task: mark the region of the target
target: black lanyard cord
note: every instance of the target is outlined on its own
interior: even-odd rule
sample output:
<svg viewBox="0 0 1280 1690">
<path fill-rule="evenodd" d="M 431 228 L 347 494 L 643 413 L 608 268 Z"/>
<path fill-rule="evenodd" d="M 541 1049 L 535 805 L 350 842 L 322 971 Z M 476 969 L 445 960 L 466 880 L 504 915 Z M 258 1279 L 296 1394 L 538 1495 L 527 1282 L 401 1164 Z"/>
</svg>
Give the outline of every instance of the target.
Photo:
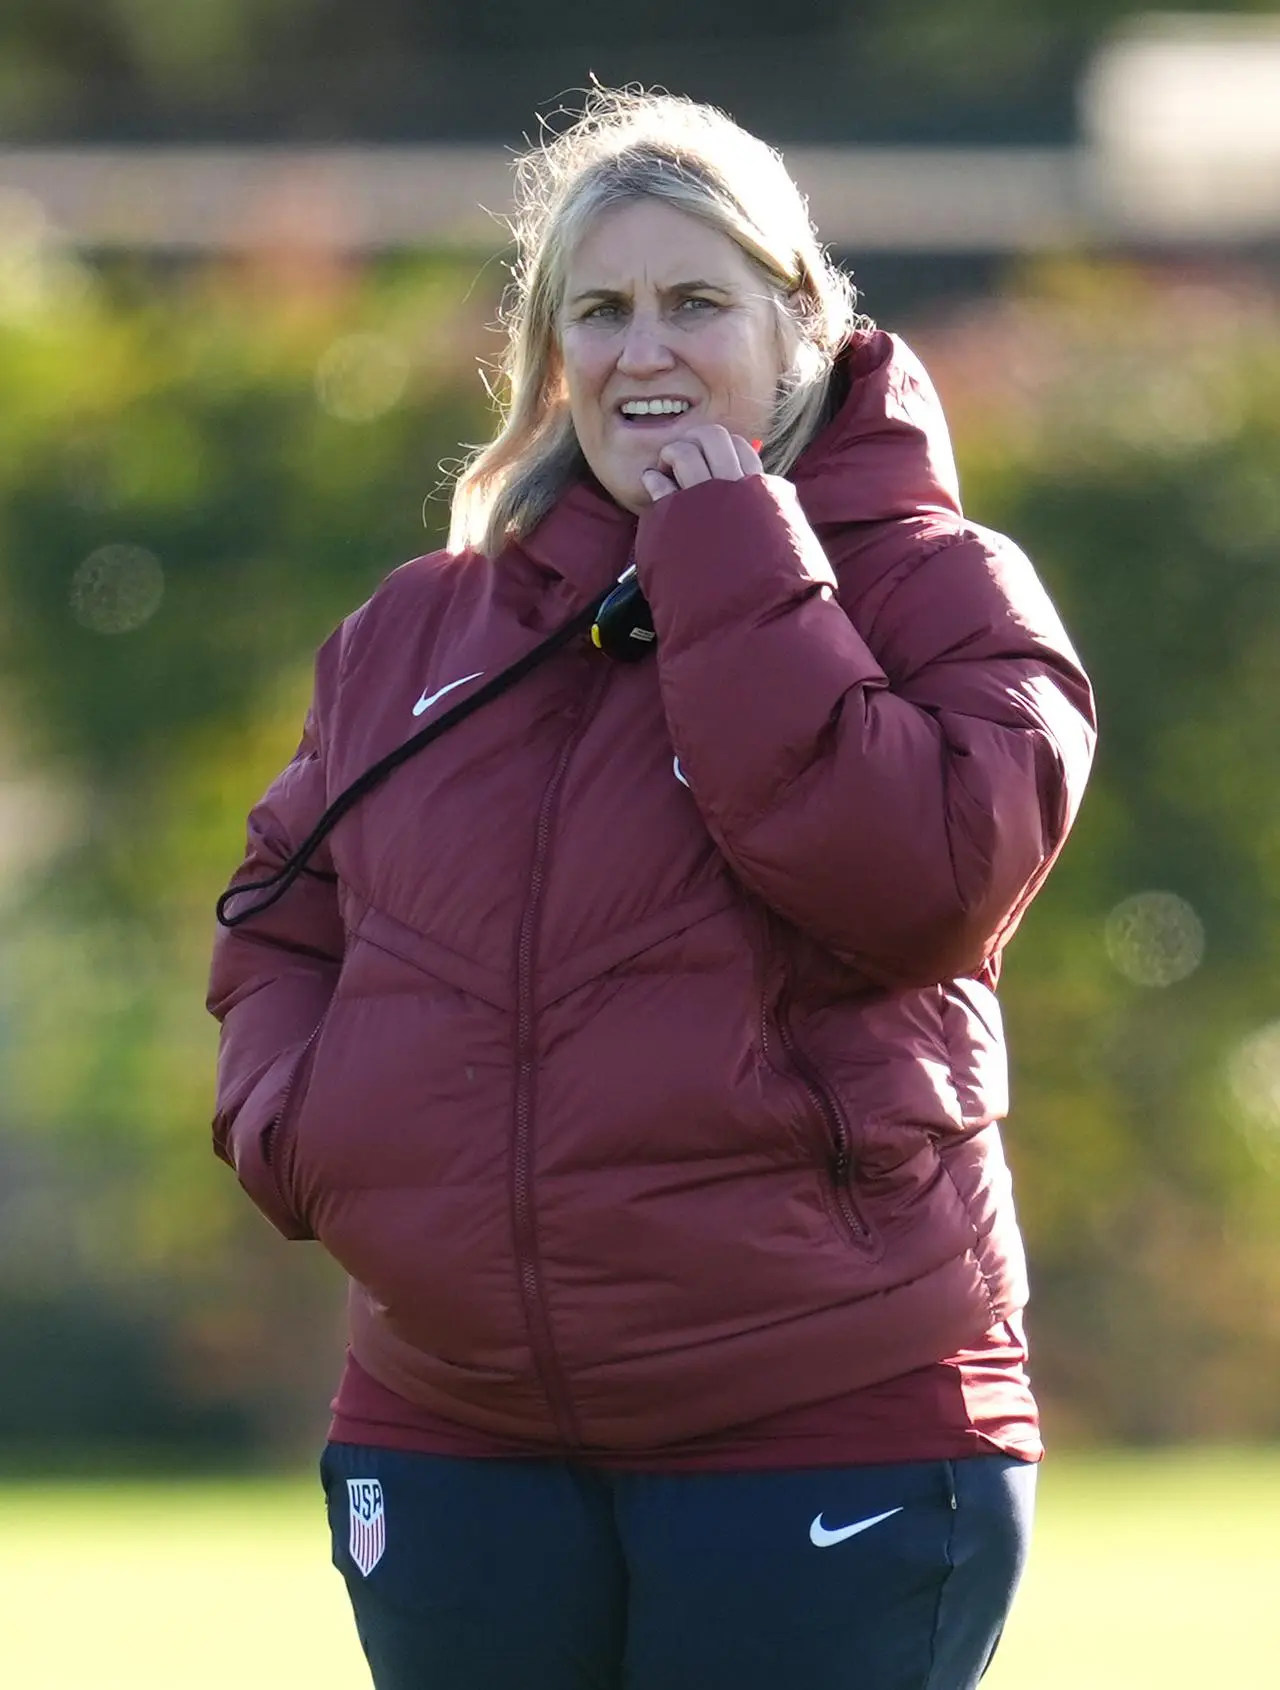
<svg viewBox="0 0 1280 1690">
<path fill-rule="evenodd" d="M 364 771 L 333 800 L 306 837 L 279 869 L 266 879 L 234 886 L 222 894 L 216 905 L 217 922 L 225 928 L 233 928 L 273 906 L 303 873 L 334 881 L 336 876 L 307 867 L 308 861 L 339 820 L 351 810 L 355 804 L 425 746 L 491 700 L 497 698 L 570 641 L 592 629 L 601 608 L 599 600 L 573 616 L 545 640 Z M 265 892 L 269 895 L 231 914 L 228 907 L 231 901 L 245 894 Z"/>
</svg>

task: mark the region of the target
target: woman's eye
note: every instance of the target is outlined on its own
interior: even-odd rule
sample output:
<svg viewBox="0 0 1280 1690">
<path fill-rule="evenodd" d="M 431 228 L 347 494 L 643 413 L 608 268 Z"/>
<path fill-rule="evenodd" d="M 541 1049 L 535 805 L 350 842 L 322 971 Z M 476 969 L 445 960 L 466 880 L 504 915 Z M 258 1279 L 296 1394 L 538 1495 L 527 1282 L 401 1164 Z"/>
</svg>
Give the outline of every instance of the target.
<svg viewBox="0 0 1280 1690">
<path fill-rule="evenodd" d="M 584 312 L 581 320 L 595 320 L 614 317 L 620 313 L 620 307 L 616 302 L 604 301 L 589 308 Z"/>
<path fill-rule="evenodd" d="M 697 296 L 690 296 L 681 301 L 680 309 L 688 313 L 695 313 L 715 309 L 715 302 L 708 298 Z"/>
</svg>

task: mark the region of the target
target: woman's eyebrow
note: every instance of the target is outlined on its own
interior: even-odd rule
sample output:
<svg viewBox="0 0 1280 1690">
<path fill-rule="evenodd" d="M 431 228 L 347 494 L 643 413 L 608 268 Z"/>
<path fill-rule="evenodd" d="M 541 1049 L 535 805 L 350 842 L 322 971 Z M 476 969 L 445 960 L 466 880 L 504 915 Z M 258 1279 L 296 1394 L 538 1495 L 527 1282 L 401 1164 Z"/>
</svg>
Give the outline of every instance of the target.
<svg viewBox="0 0 1280 1690">
<path fill-rule="evenodd" d="M 569 297 L 568 303 L 575 304 L 591 299 L 619 299 L 627 297 L 626 293 L 622 290 L 603 287 L 587 288 Z"/>
<path fill-rule="evenodd" d="M 734 292 L 732 285 L 698 278 L 674 282 L 660 287 L 658 291 L 665 295 L 672 295 L 697 292 L 712 292 L 727 296 Z M 605 287 L 595 287 L 583 290 L 571 296 L 567 303 L 574 305 L 590 300 L 620 300 L 631 298 L 631 290 Z"/>
<path fill-rule="evenodd" d="M 669 293 L 692 292 L 713 292 L 725 295 L 731 294 L 734 290 L 730 284 L 701 279 L 692 279 L 671 284 L 660 291 Z"/>
</svg>

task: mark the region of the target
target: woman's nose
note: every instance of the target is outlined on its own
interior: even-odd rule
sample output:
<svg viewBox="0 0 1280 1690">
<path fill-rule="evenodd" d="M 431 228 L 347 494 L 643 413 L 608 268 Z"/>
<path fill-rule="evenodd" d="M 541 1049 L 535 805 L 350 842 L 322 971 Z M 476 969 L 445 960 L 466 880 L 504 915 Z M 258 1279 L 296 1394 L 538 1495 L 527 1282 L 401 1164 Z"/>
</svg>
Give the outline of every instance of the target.
<svg viewBox="0 0 1280 1690">
<path fill-rule="evenodd" d="M 660 321 L 637 314 L 627 324 L 618 358 L 618 368 L 625 373 L 637 375 L 659 372 L 671 368 L 675 361 Z"/>
</svg>

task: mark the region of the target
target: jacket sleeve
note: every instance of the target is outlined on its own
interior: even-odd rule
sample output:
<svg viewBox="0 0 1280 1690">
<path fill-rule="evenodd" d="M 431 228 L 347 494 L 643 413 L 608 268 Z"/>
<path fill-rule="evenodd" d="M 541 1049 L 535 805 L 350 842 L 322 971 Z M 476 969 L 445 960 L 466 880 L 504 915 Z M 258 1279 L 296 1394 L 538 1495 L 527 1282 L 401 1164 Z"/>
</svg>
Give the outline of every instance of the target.
<svg viewBox="0 0 1280 1690">
<path fill-rule="evenodd" d="M 887 986 L 925 985 L 977 972 L 1000 946 L 1049 869 L 1078 808 L 1093 752 L 1094 724 L 1091 691 L 1047 596 L 1022 554 L 1004 538 L 968 527 L 916 547 L 877 598 L 870 625 L 861 632 L 836 600 L 836 576 L 789 483 L 778 477 L 704 483 L 661 500 L 641 517 L 636 562 L 655 619 L 663 706 L 681 767 L 713 837 L 749 890 L 867 977 Z"/>
<path fill-rule="evenodd" d="M 270 1163 L 270 1140 L 302 1058 L 329 1005 L 340 970 L 345 940 L 331 858 L 323 844 L 305 871 L 273 906 L 232 929 L 217 930 L 207 1004 L 221 1024 L 213 1140 L 216 1153 L 234 1167 L 242 1185 L 266 1217 L 289 1239 L 310 1238 L 310 1232 L 289 1207 Z M 341 630 L 320 650 L 315 692 L 296 754 L 249 815 L 247 853 L 230 886 L 266 879 L 286 860 L 327 806 L 322 727 L 339 655 Z"/>
</svg>

